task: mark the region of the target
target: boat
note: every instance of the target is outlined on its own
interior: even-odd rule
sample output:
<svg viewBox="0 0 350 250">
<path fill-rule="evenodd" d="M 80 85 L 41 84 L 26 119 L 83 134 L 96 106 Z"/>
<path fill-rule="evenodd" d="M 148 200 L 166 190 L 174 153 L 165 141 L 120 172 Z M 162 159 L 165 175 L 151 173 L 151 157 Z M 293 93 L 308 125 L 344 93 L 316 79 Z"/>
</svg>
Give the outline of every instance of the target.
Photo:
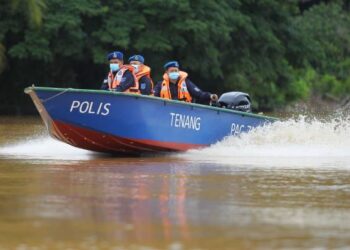
<svg viewBox="0 0 350 250">
<path fill-rule="evenodd" d="M 109 91 L 66 88 L 56 88 L 32 86 L 25 89 L 25 93 L 30 95 L 50 135 L 54 138 L 76 147 L 92 151 L 116 154 L 135 154 L 184 151 L 206 147 L 217 142 L 230 135 L 237 136 L 243 132 L 247 132 L 253 128 L 273 122 L 274 118 L 248 112 L 243 112 L 231 109 L 165 99 L 157 97 Z"/>
</svg>

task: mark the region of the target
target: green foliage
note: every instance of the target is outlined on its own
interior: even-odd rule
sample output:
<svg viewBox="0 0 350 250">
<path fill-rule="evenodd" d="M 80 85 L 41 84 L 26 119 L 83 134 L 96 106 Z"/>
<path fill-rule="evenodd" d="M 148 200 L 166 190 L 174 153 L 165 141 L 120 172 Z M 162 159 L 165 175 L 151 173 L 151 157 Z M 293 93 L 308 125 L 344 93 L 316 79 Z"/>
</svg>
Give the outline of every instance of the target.
<svg viewBox="0 0 350 250">
<path fill-rule="evenodd" d="M 316 95 L 321 96 L 325 95 L 330 96 L 334 98 L 340 98 L 350 94 L 350 78 L 347 78 L 346 81 L 342 81 L 335 76 L 327 73 L 325 74 L 321 74 L 314 70 L 313 68 L 309 67 L 310 68 L 299 70 L 295 73 L 298 75 L 297 81 L 293 82 L 296 91 L 297 97 L 302 99 L 306 99 L 312 95 Z"/>
<path fill-rule="evenodd" d="M 350 57 L 350 46 L 349 48 L 350 40 L 350 16 L 348 12 L 343 11 L 340 4 L 322 4 L 312 8 L 302 16 L 297 17 L 292 21 L 293 26 L 297 31 L 298 35 L 306 47 L 302 47 L 304 53 L 306 53 L 304 57 L 313 67 L 321 72 L 333 71 L 335 73 L 338 64 Z"/>
<path fill-rule="evenodd" d="M 6 64 L 5 48 L 3 44 L 0 43 L 0 74 L 4 71 Z"/>
<path fill-rule="evenodd" d="M 12 9 L 13 11 L 17 11 L 24 12 L 27 17 L 30 24 L 30 25 L 38 27 L 41 25 L 42 21 L 43 14 L 46 9 L 46 5 L 45 0 L 11 0 Z"/>
<path fill-rule="evenodd" d="M 147 64 L 152 67 L 154 80 L 159 80 L 163 72 L 162 66 L 167 60 L 178 59 L 183 69 L 189 72 L 191 79 L 203 89 L 207 89 L 219 93 L 236 90 L 249 92 L 253 98 L 255 107 L 261 109 L 273 109 L 299 99 L 306 99 L 313 95 L 323 95 L 327 93 L 339 97 L 348 94 L 350 90 L 350 16 L 343 1 L 331 1 L 327 4 L 319 4 L 301 13 L 298 8 L 298 1 L 252 0 L 223 0 L 219 1 L 195 0 L 103 0 L 14 0 L 10 1 L 0 0 L 2 8 L 0 10 L 0 75 L 0 100 L 15 105 L 11 98 L 22 96 L 22 88 L 34 82 L 49 86 L 65 87 L 98 88 L 107 71 L 106 58 L 107 52 L 118 49 L 126 53 L 126 60 L 131 54 L 140 53 L 145 56 Z"/>
</svg>

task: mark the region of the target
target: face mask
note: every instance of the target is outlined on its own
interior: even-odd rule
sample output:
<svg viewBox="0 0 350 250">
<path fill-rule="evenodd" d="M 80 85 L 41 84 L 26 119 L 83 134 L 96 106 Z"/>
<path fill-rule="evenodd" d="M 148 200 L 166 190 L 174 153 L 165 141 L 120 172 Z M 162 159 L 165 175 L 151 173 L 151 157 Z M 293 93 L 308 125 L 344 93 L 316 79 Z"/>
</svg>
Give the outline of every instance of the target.
<svg viewBox="0 0 350 250">
<path fill-rule="evenodd" d="M 115 72 L 119 70 L 119 64 L 115 63 L 111 63 L 110 66 L 110 70 L 113 72 Z"/>
<path fill-rule="evenodd" d="M 168 77 L 172 80 L 175 80 L 179 78 L 179 72 L 171 72 L 167 74 L 170 76 Z"/>
<path fill-rule="evenodd" d="M 141 65 L 135 64 L 131 64 L 132 67 L 134 67 L 134 71 L 136 74 L 139 70 L 139 66 Z"/>
</svg>

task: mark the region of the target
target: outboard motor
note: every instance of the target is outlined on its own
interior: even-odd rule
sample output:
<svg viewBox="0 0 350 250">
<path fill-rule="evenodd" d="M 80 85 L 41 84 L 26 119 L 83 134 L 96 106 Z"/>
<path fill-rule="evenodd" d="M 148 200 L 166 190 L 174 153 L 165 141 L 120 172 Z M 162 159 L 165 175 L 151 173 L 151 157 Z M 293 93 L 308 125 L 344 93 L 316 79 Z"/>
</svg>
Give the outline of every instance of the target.
<svg viewBox="0 0 350 250">
<path fill-rule="evenodd" d="M 229 92 L 221 95 L 218 101 L 218 102 L 221 107 L 239 111 L 247 112 L 251 112 L 251 101 L 250 97 L 247 93 L 239 92 Z"/>
</svg>

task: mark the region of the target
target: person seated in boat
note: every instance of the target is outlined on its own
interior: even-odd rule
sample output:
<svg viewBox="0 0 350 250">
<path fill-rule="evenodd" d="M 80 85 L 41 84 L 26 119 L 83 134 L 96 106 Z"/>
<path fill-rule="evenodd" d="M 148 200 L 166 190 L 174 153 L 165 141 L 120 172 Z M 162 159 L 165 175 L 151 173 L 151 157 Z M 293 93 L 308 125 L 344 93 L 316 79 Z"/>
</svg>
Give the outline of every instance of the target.
<svg viewBox="0 0 350 250">
<path fill-rule="evenodd" d="M 192 102 L 207 103 L 207 104 L 211 101 L 217 101 L 219 97 L 215 94 L 212 94 L 208 92 L 205 92 L 198 88 L 193 82 L 188 79 L 188 73 L 179 70 L 179 63 L 176 61 L 169 61 L 164 66 L 165 72 L 163 76 L 163 80 L 158 82 L 154 90 L 154 96 L 155 96 L 167 99 L 179 100 L 187 102 Z"/>
<path fill-rule="evenodd" d="M 106 90 L 121 92 L 140 93 L 137 79 L 134 73 L 134 67 L 129 65 L 125 65 L 123 59 L 124 56 L 122 52 L 118 51 L 115 51 L 108 54 L 107 57 L 110 67 L 110 71 L 107 77 L 102 84 L 101 89 Z"/>
<path fill-rule="evenodd" d="M 139 89 L 142 95 L 149 95 L 153 94 L 153 82 L 150 75 L 151 71 L 150 67 L 144 64 L 145 58 L 141 55 L 133 55 L 128 60 L 130 65 L 134 67 L 134 72 L 139 84 Z"/>
</svg>

